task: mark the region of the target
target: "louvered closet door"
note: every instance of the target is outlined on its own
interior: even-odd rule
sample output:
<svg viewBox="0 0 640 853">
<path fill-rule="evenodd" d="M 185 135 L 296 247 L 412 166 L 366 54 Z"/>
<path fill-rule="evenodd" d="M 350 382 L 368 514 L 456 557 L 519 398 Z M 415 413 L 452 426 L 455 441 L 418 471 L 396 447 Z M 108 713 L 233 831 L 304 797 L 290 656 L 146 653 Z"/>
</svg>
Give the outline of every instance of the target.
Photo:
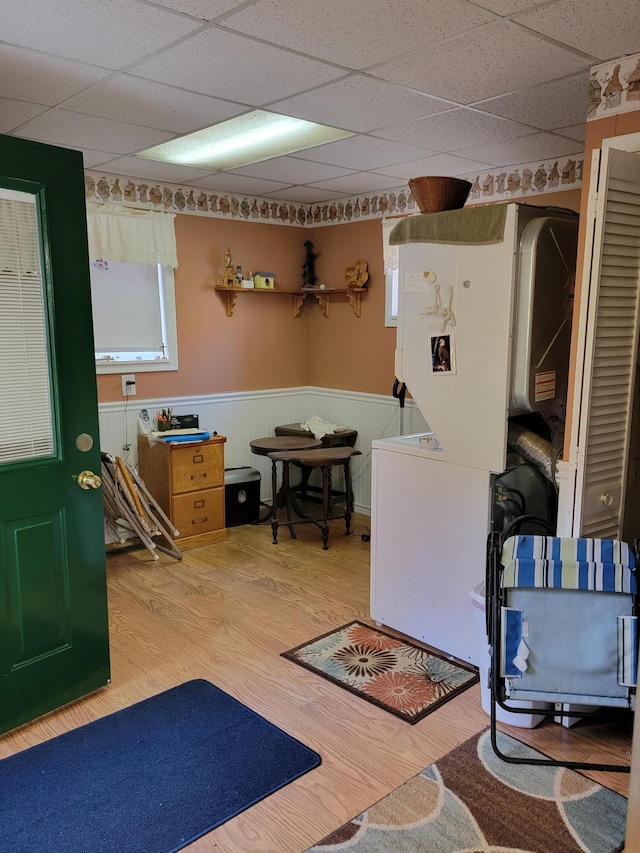
<svg viewBox="0 0 640 853">
<path fill-rule="evenodd" d="M 581 449 L 577 478 L 578 512 L 576 518 L 575 532 L 587 536 L 610 537 L 621 536 L 629 447 L 629 437 L 638 344 L 638 308 L 640 265 L 640 155 L 615 149 L 603 149 L 596 213 L 581 407 L 579 444 Z"/>
</svg>

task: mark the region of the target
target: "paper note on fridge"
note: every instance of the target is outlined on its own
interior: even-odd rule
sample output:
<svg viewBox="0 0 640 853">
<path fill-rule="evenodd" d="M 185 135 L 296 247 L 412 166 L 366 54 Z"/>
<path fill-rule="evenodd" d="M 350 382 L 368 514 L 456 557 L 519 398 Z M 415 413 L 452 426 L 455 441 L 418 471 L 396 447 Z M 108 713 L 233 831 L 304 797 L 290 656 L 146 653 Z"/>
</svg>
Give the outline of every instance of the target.
<svg viewBox="0 0 640 853">
<path fill-rule="evenodd" d="M 412 292 L 426 293 L 427 292 L 433 292 L 432 284 L 426 279 L 422 271 L 421 273 L 410 273 L 405 275 L 404 280 L 404 289 L 405 293 Z"/>
</svg>

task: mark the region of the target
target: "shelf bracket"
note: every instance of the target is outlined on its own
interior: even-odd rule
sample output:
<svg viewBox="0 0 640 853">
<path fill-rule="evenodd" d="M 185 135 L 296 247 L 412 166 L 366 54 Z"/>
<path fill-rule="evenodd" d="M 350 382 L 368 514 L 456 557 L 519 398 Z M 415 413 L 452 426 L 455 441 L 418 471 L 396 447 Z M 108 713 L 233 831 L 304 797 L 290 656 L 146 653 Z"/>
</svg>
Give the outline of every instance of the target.
<svg viewBox="0 0 640 853">
<path fill-rule="evenodd" d="M 330 299 L 328 294 L 318 292 L 314 292 L 313 296 L 314 295 L 321 308 L 323 315 L 328 319 L 330 312 Z"/>
<path fill-rule="evenodd" d="M 353 289 L 347 292 L 347 297 L 357 318 L 360 318 L 361 314 L 361 291 L 357 291 Z"/>
<path fill-rule="evenodd" d="M 303 301 L 304 303 L 305 294 L 293 293 L 293 312 L 294 318 L 299 317 L 302 309 Z"/>
<path fill-rule="evenodd" d="M 226 315 L 229 317 L 233 316 L 234 310 L 237 302 L 238 296 L 238 292 L 228 291 L 224 293 L 226 300 Z"/>
</svg>

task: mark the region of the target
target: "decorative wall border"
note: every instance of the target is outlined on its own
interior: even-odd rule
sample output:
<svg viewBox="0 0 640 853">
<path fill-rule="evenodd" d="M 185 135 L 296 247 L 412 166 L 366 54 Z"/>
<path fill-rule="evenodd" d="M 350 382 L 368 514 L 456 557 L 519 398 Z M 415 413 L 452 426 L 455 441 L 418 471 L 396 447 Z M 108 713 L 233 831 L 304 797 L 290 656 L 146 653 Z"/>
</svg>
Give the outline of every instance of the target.
<svg viewBox="0 0 640 853">
<path fill-rule="evenodd" d="M 640 53 L 625 57 L 592 67 L 590 74 L 587 121 L 640 109 Z"/>
<path fill-rule="evenodd" d="M 489 201 L 531 197 L 541 194 L 581 188 L 585 153 L 581 152 L 569 156 L 534 162 L 522 165 L 496 168 L 478 173 L 473 173 L 465 176 L 472 184 L 467 206 L 476 203 L 484 203 Z"/>
<path fill-rule="evenodd" d="M 273 224 L 315 227 L 420 212 L 408 186 L 378 194 L 370 194 L 321 203 L 303 204 L 215 191 L 196 187 L 165 183 L 153 183 L 146 180 L 91 171 L 85 171 L 85 194 L 88 202 L 112 202 L 131 207 L 244 221 L 256 221 Z M 544 193 L 581 188 L 584 153 L 568 157 L 490 170 L 464 176 L 473 184 L 467 205 L 499 200 L 523 198 Z"/>
<path fill-rule="evenodd" d="M 113 202 L 132 207 L 229 219 L 306 227 L 315 227 L 362 219 L 373 219 L 395 214 L 418 212 L 417 205 L 407 186 L 380 194 L 376 193 L 323 203 L 303 204 L 211 190 L 192 186 L 149 182 L 139 179 L 92 171 L 85 171 L 85 195 L 89 202 Z"/>
</svg>

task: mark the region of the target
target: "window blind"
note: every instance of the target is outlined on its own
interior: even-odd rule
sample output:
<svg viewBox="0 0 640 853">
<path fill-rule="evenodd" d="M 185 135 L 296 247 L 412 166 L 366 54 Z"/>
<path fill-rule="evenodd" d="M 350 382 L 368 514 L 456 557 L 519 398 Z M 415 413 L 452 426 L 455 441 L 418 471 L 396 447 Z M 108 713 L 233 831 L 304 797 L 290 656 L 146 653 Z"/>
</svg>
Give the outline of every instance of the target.
<svg viewBox="0 0 640 853">
<path fill-rule="evenodd" d="M 53 435 L 47 322 L 40 257 L 40 242 L 35 198 L 27 194 L 0 189 L 0 464 L 53 455 Z"/>
<path fill-rule="evenodd" d="M 164 341 L 160 305 L 158 271 L 156 266 L 138 264 L 100 263 L 92 262 L 90 270 L 96 353 L 141 352 L 159 351 Z"/>
</svg>

